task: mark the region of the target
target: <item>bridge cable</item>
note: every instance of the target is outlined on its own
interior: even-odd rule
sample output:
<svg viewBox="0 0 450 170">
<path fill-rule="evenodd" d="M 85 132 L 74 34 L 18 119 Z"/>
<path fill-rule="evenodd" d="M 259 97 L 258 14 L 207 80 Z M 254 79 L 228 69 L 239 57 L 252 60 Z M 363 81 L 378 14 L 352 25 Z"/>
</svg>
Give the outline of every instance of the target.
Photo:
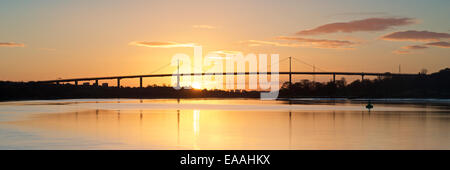
<svg viewBox="0 0 450 170">
<path fill-rule="evenodd" d="M 164 66 L 157 68 L 159 69 L 156 69 L 149 73 L 150 74 L 157 72 L 165 68 L 171 64 L 172 63 L 170 63 L 163 65 Z"/>
<path fill-rule="evenodd" d="M 275 63 L 273 64 L 277 64 L 280 63 L 285 60 L 289 59 L 289 57 L 285 57 L 287 58 L 282 59 Z M 271 67 L 271 65 L 269 62 L 268 67 Z M 266 69 L 267 71 L 267 66 Z"/>
<path fill-rule="evenodd" d="M 284 58 L 273 64 L 277 64 L 280 63 L 285 60 L 289 59 L 289 57 L 285 57 L 287 58 Z M 199 69 L 203 71 L 201 72 L 205 72 L 203 70 L 205 69 L 198 67 L 194 65 L 193 67 Z M 268 66 L 269 67 L 272 65 L 269 63 Z M 158 70 L 160 70 L 159 68 Z M 182 74 L 181 72 L 180 74 Z"/>
<path fill-rule="evenodd" d="M 306 62 L 296 58 L 292 58 L 295 60 L 301 62 L 301 63 L 309 66 L 313 68 L 317 69 L 321 71 L 326 72 L 325 70 L 318 67 L 310 64 Z"/>
</svg>

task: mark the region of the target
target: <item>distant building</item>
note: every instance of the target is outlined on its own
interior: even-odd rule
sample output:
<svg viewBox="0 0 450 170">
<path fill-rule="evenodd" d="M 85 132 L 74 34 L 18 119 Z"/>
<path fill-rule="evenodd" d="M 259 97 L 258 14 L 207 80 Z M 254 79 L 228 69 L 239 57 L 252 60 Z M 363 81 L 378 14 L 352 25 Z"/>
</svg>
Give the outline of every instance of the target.
<svg viewBox="0 0 450 170">
<path fill-rule="evenodd" d="M 86 82 L 81 85 L 85 86 L 89 86 L 91 84 L 88 82 Z"/>
<path fill-rule="evenodd" d="M 102 83 L 102 87 L 108 87 L 108 83 Z"/>
</svg>

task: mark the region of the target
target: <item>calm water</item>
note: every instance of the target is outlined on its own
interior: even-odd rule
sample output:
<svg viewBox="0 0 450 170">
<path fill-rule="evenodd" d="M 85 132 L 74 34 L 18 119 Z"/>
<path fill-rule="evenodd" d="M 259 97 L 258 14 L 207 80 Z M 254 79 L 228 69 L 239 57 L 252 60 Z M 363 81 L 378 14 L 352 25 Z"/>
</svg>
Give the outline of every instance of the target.
<svg viewBox="0 0 450 170">
<path fill-rule="evenodd" d="M 397 104 L 389 104 L 375 103 L 373 111 L 369 112 L 364 108 L 366 102 L 338 100 L 333 102 L 325 102 L 321 100 L 303 100 L 295 102 L 275 101 L 263 101 L 251 99 L 183 99 L 179 101 L 174 99 L 141 100 L 127 99 L 94 99 L 90 100 L 60 100 L 9 102 L 0 102 L 0 149 L 450 149 L 450 102 L 444 100 L 428 101 L 436 104 L 411 104 L 409 100 L 396 101 Z"/>
</svg>

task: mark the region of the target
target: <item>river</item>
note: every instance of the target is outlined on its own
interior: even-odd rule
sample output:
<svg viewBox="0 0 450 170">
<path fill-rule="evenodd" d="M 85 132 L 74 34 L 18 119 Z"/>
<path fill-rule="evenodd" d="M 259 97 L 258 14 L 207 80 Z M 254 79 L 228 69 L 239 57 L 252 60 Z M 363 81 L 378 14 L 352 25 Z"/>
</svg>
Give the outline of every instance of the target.
<svg viewBox="0 0 450 170">
<path fill-rule="evenodd" d="M 373 100 L 373 109 L 369 111 L 365 108 L 367 100 L 327 99 L 301 99 L 290 101 L 264 101 L 255 99 L 92 99 L 73 99 L 69 100 L 45 100 L 0 102 L 0 149 L 195 149 L 323 149 L 450 149 L 450 100 L 386 100 Z"/>
</svg>

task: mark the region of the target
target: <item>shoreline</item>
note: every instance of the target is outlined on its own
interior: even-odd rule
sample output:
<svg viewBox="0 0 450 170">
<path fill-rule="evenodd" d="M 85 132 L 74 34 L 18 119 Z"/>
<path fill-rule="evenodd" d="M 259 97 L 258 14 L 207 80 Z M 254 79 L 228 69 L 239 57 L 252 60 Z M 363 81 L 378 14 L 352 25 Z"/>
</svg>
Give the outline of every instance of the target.
<svg viewBox="0 0 450 170">
<path fill-rule="evenodd" d="M 357 103 L 357 102 L 364 103 L 371 101 L 372 103 L 395 104 L 446 104 L 450 106 L 450 98 L 356 98 L 334 97 L 297 97 L 295 98 L 280 98 L 271 101 L 281 101 L 290 102 L 293 104 L 324 103 L 348 103 L 346 102 Z M 171 99 L 190 100 L 194 99 L 199 100 L 227 100 L 231 99 L 236 100 L 249 100 L 247 99 L 258 100 L 260 97 L 186 97 L 182 98 L 168 97 L 148 98 L 150 97 L 140 98 L 131 97 L 111 98 L 95 98 L 87 97 L 85 98 L 45 98 L 23 99 L 0 100 L 0 103 L 13 102 L 38 101 L 47 101 L 70 100 L 123 100 L 121 99 L 130 100 L 158 100 Z"/>
</svg>

